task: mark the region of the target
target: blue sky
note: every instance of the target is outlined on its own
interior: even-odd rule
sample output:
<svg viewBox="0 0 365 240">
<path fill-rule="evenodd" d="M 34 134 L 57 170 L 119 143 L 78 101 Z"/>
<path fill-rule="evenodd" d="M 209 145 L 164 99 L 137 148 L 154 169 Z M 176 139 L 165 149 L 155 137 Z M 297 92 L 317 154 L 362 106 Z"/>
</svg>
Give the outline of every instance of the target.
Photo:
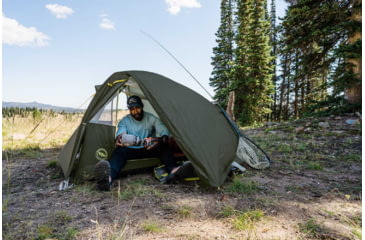
<svg viewBox="0 0 365 240">
<path fill-rule="evenodd" d="M 128 70 L 144 70 L 159 73 L 198 92 L 210 100 L 208 94 L 165 52 L 154 42 L 140 31 L 144 31 L 151 35 L 167 48 L 197 78 L 210 94 L 215 95 L 209 84 L 209 79 L 212 69 L 211 63 L 212 49 L 215 45 L 215 34 L 218 28 L 220 19 L 220 0 L 141 0 L 135 1 L 123 0 L 2 0 L 2 42 L 2 101 L 30 102 L 35 101 L 64 107 L 88 107 L 82 104 L 94 94 L 94 85 L 101 84 L 114 72 Z M 285 5 L 282 1 L 277 1 L 277 15 L 283 16 Z"/>
</svg>

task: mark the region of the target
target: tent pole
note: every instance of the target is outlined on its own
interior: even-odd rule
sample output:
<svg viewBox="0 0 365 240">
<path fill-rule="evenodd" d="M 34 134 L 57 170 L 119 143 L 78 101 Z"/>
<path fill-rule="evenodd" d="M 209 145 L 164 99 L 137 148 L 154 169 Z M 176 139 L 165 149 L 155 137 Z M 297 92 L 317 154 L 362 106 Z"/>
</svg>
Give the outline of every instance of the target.
<svg viewBox="0 0 365 240">
<path fill-rule="evenodd" d="M 111 106 L 111 124 L 113 124 L 113 107 L 114 99 L 112 99 Z"/>
<path fill-rule="evenodd" d="M 118 89 L 117 96 L 116 111 L 116 125 L 118 122 L 118 115 L 119 107 L 118 109 L 119 105 L 118 107 L 119 101 L 119 93 L 120 93 Z"/>
</svg>

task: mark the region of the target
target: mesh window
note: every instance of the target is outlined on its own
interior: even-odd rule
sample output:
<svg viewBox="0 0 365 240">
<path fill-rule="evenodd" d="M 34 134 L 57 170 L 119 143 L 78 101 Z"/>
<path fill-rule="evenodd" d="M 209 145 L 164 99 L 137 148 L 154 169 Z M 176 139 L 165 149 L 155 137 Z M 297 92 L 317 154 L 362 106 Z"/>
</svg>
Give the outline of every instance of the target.
<svg viewBox="0 0 365 240">
<path fill-rule="evenodd" d="M 118 110 L 118 104 L 119 98 L 116 94 L 104 107 L 102 107 L 92 119 L 90 122 L 94 123 L 107 125 L 111 125 L 115 126 L 117 123 L 118 113 L 117 108 Z"/>
</svg>

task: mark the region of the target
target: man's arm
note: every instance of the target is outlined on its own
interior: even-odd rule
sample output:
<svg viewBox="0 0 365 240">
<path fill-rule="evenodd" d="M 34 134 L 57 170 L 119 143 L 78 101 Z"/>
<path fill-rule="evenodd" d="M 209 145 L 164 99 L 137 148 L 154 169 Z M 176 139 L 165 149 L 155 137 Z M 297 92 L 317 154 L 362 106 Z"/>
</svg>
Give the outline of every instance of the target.
<svg viewBox="0 0 365 240">
<path fill-rule="evenodd" d="M 141 145 L 142 140 L 138 137 L 130 134 L 128 134 L 128 121 L 129 121 L 127 117 L 124 117 L 118 124 L 118 129 L 116 133 L 116 139 L 115 146 L 130 146 Z"/>
<path fill-rule="evenodd" d="M 154 124 L 155 130 L 156 128 L 156 133 L 160 136 L 169 136 L 170 134 L 168 130 L 164 124 L 162 123 L 160 119 L 156 117 L 156 119 Z"/>
<path fill-rule="evenodd" d="M 144 145 L 147 150 L 150 150 L 155 148 L 161 144 L 165 144 L 168 143 L 169 133 L 168 129 L 165 126 L 158 117 L 154 117 L 153 127 L 155 128 L 156 132 L 159 136 L 162 136 L 159 138 L 151 138 L 153 137 L 145 138 L 144 141 Z"/>
</svg>

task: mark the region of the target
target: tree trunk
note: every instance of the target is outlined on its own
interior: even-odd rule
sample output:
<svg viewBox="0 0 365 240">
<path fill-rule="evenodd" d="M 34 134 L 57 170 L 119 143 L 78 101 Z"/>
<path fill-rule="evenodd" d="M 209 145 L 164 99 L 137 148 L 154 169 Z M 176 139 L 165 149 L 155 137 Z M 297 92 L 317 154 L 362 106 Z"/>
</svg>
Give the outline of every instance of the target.
<svg viewBox="0 0 365 240">
<path fill-rule="evenodd" d="M 362 86 L 361 82 L 353 84 L 350 86 L 345 91 L 345 97 L 348 101 L 350 103 L 357 103 L 361 104 L 362 100 Z M 361 58 L 357 59 L 347 59 L 348 62 L 352 64 L 352 72 L 357 75 L 361 80 L 362 78 L 362 72 L 361 65 L 362 67 L 362 62 Z M 359 21 L 361 22 L 362 18 L 361 13 L 361 8 L 359 9 L 355 9 L 354 6 L 360 6 L 361 4 L 361 0 L 353 0 L 352 6 L 353 8 L 353 12 L 351 18 L 352 20 Z M 355 32 L 349 39 L 349 43 L 350 45 L 354 43 L 358 40 L 361 39 L 361 32 Z"/>
<path fill-rule="evenodd" d="M 235 97 L 235 92 L 233 91 L 232 90 L 229 94 L 228 102 L 226 111 L 229 117 L 234 121 L 236 121 L 234 113 Z"/>
</svg>

